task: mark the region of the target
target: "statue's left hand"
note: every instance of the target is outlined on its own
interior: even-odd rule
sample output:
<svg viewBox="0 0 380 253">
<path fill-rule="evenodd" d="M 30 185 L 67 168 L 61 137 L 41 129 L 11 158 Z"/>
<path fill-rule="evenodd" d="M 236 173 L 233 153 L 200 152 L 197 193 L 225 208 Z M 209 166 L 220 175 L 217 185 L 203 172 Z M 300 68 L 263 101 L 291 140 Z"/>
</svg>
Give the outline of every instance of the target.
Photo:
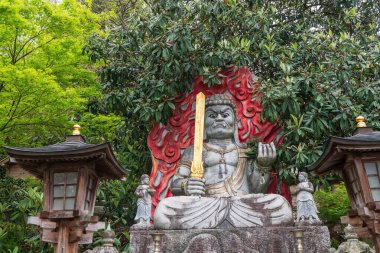
<svg viewBox="0 0 380 253">
<path fill-rule="evenodd" d="M 263 144 L 261 141 L 259 144 L 258 151 L 257 164 L 261 167 L 270 167 L 274 162 L 276 158 L 276 148 L 273 142 L 272 142 L 269 144 Z"/>
</svg>

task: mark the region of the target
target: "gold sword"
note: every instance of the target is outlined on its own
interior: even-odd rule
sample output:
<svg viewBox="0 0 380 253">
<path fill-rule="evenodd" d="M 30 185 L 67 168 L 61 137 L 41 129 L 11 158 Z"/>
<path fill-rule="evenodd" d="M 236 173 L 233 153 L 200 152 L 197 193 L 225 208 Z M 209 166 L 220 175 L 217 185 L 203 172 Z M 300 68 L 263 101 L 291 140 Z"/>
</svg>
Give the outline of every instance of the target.
<svg viewBox="0 0 380 253">
<path fill-rule="evenodd" d="M 204 127 L 205 105 L 205 95 L 201 92 L 199 92 L 196 97 L 196 114 L 195 123 L 194 146 L 194 152 L 193 159 L 191 167 L 191 172 L 190 177 L 195 178 L 199 178 L 199 179 L 203 178 L 203 163 L 202 159 L 203 143 Z"/>
</svg>

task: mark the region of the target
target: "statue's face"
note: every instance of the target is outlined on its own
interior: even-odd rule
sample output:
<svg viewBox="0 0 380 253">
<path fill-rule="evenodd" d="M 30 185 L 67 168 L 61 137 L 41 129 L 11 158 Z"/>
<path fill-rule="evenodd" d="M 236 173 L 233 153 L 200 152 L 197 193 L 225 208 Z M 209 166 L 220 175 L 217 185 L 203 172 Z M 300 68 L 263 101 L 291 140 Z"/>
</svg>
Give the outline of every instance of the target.
<svg viewBox="0 0 380 253">
<path fill-rule="evenodd" d="M 298 178 L 300 182 L 304 182 L 306 179 L 304 175 L 301 174 L 300 173 Z"/>
<path fill-rule="evenodd" d="M 149 177 L 145 177 L 142 179 L 142 183 L 145 184 L 149 184 Z"/>
<path fill-rule="evenodd" d="M 230 106 L 226 105 L 215 105 L 206 107 L 205 116 L 205 129 L 207 138 L 218 139 L 226 139 L 234 137 L 234 114 L 233 110 Z"/>
</svg>

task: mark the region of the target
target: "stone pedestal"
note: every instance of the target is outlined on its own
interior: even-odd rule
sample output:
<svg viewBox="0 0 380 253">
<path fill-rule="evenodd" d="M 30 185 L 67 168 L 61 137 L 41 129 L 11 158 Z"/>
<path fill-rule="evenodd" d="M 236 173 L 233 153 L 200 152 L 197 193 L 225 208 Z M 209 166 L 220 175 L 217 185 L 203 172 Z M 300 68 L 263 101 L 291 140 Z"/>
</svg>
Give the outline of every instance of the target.
<svg viewBox="0 0 380 253">
<path fill-rule="evenodd" d="M 163 235 L 161 241 L 161 252 L 168 253 L 176 253 L 183 252 L 187 253 L 216 252 L 240 252 L 263 253 L 296 253 L 296 244 L 293 232 L 297 227 L 258 227 L 256 228 L 226 229 L 203 229 L 181 230 L 159 230 Z M 304 230 L 304 236 L 302 240 L 304 251 L 306 253 L 324 253 L 329 252 L 330 246 L 330 237 L 329 232 L 326 226 L 306 226 L 308 227 L 299 227 Z M 153 252 L 153 241 L 150 233 L 158 230 L 131 230 L 131 236 L 130 253 L 148 253 Z"/>
</svg>

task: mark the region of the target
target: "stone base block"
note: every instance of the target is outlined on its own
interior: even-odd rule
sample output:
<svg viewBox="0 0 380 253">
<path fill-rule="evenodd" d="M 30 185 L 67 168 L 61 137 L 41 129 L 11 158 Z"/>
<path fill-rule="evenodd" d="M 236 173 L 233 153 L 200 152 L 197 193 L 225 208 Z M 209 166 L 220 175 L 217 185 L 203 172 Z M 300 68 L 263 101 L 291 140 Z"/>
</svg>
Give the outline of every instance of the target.
<svg viewBox="0 0 380 253">
<path fill-rule="evenodd" d="M 166 253 L 175 253 L 179 252 L 192 253 L 213 253 L 222 252 L 277 253 L 296 253 L 296 243 L 293 232 L 297 227 L 268 227 L 266 228 L 259 227 L 255 228 L 225 229 L 203 229 L 181 230 L 131 230 L 130 253 L 148 253 L 153 252 L 153 241 L 150 233 L 154 231 L 158 232 L 162 232 L 161 247 L 161 252 Z M 327 226 L 306 226 L 298 228 L 304 229 L 304 235 L 302 242 L 305 253 L 328 253 L 330 248 L 330 236 Z"/>
</svg>

